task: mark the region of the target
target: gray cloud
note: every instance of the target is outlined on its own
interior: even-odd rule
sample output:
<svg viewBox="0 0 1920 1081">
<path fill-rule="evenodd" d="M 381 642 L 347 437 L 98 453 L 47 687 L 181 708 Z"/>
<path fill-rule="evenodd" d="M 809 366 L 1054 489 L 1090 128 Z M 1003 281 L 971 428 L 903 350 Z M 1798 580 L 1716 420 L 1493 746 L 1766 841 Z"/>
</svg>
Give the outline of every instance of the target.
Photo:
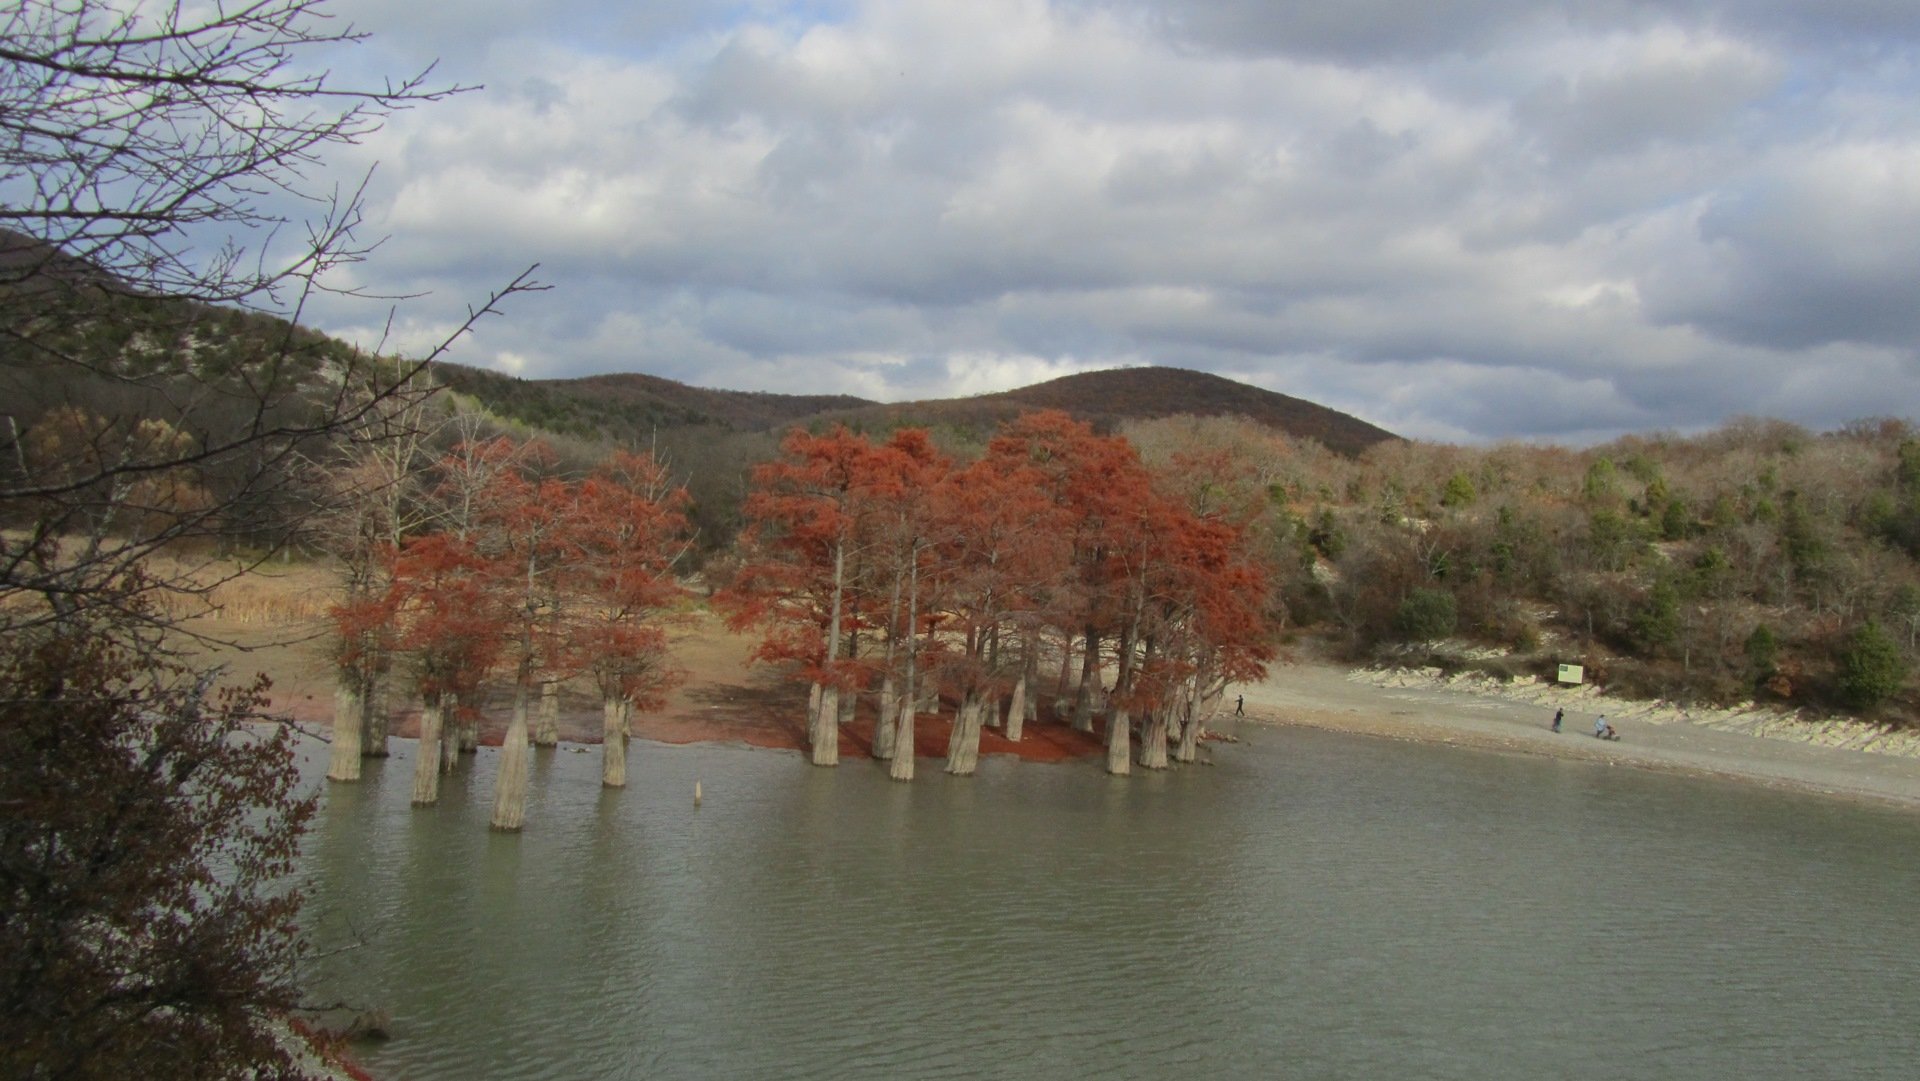
<svg viewBox="0 0 1920 1081">
<path fill-rule="evenodd" d="M 636 16 L 575 0 L 533 16 L 505 4 L 455 14 L 421 6 L 371 25 L 395 57 L 441 50 L 490 89 L 409 113 L 337 163 L 343 174 L 378 161 L 370 224 L 393 239 L 352 281 L 392 293 L 433 292 L 402 308 L 403 341 L 423 341 L 530 261 L 553 286 L 458 348 L 460 358 L 538 376 L 638 369 L 705 385 L 902 398 L 981 392 L 1089 368 L 1152 362 L 1204 368 L 1334 406 L 1411 435 L 1591 439 L 1634 428 L 1701 428 L 1734 413 L 1772 412 L 1814 426 L 1920 409 L 1920 120 L 1912 111 L 1920 53 L 1905 4 L 1471 3 L 1429 6 L 1103 3 L 996 0 L 861 3 L 820 10 L 693 3 Z M 367 335 L 383 315 L 323 305 L 321 323 Z"/>
</svg>

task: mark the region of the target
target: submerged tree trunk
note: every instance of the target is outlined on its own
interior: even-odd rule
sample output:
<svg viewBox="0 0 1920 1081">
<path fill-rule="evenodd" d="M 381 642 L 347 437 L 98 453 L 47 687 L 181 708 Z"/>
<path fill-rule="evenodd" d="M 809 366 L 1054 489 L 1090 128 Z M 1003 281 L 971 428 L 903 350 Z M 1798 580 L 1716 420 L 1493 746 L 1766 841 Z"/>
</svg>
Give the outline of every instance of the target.
<svg viewBox="0 0 1920 1081">
<path fill-rule="evenodd" d="M 815 765 L 836 766 L 838 759 L 839 719 L 840 713 L 839 703 L 841 693 L 838 688 L 827 684 L 822 690 L 820 711 L 821 721 L 813 738 L 811 762 Z"/>
<path fill-rule="evenodd" d="M 1028 707 L 1027 695 L 1028 685 L 1027 675 L 1024 670 L 1015 683 L 1010 693 L 1004 731 L 1006 737 L 1009 741 L 1017 742 L 1021 740 Z"/>
<path fill-rule="evenodd" d="M 1116 707 L 1109 712 L 1106 740 L 1106 771 L 1112 775 L 1129 775 L 1131 763 L 1131 721 L 1128 710 L 1123 707 Z"/>
<path fill-rule="evenodd" d="M 1129 775 L 1131 770 L 1131 720 L 1129 710 L 1124 706 L 1118 706 L 1110 710 L 1106 741 L 1107 755 L 1107 772 L 1112 775 Z M 1134 676 L 1135 622 L 1121 635 L 1118 648 L 1115 696 L 1120 702 L 1126 702 L 1132 690 Z"/>
<path fill-rule="evenodd" d="M 1184 696 L 1182 713 L 1183 721 L 1177 746 L 1174 753 L 1174 760 L 1183 763 L 1191 763 L 1197 760 L 1197 746 L 1201 727 L 1200 706 L 1200 687 L 1197 679 L 1190 685 L 1188 694 Z"/>
<path fill-rule="evenodd" d="M 832 682 L 822 687 L 819 713 L 812 726 L 811 762 L 818 766 L 838 766 L 838 729 L 840 721 L 839 690 Z M 843 535 L 835 545 L 832 595 L 825 661 L 830 680 L 839 678 L 835 669 L 840 656 L 844 600 L 845 552 L 846 543 Z"/>
<path fill-rule="evenodd" d="M 810 684 L 807 719 L 807 732 L 808 746 L 811 747 L 817 740 L 820 728 L 821 705 L 824 689 L 822 684 L 816 681 Z"/>
<path fill-rule="evenodd" d="M 474 732 L 477 727 L 477 720 L 463 718 L 456 695 L 448 694 L 443 697 L 439 750 L 440 772 L 450 775 L 456 772 L 462 753 L 478 753 L 468 751 L 468 742 L 478 740 Z"/>
<path fill-rule="evenodd" d="M 879 708 L 875 723 L 871 748 L 873 758 L 886 761 L 894 756 L 896 735 L 895 727 L 900 706 L 900 700 L 891 673 L 883 676 L 879 692 Z"/>
<path fill-rule="evenodd" d="M 624 787 L 626 783 L 626 763 L 628 719 L 631 709 L 631 701 L 623 697 L 603 696 L 603 787 Z"/>
<path fill-rule="evenodd" d="M 556 747 L 559 740 L 559 687 L 557 681 L 547 680 L 541 683 L 541 694 L 538 713 L 538 723 L 534 740 L 537 745 L 550 748 Z"/>
<path fill-rule="evenodd" d="M 377 675 L 368 681 L 361 705 L 362 712 L 359 743 L 361 756 L 384 758 L 390 755 L 388 743 L 391 718 L 391 681 L 388 677 Z"/>
<path fill-rule="evenodd" d="M 1100 681 L 1099 642 L 1097 634 L 1090 627 L 1085 637 L 1085 646 L 1082 663 L 1081 680 L 1076 696 L 1072 722 L 1072 727 L 1076 730 L 1090 733 L 1093 729 L 1092 718 L 1101 708 L 1102 690 Z"/>
<path fill-rule="evenodd" d="M 528 729 L 529 695 L 528 681 L 523 678 L 517 682 L 511 720 L 502 743 L 500 764 L 496 779 L 494 805 L 490 823 L 491 829 L 507 832 L 518 831 L 523 827 L 528 778 L 529 733 Z"/>
<path fill-rule="evenodd" d="M 1143 730 L 1138 762 L 1143 768 L 1159 770 L 1168 768 L 1168 718 L 1175 706 L 1168 704 L 1150 710 Z"/>
<path fill-rule="evenodd" d="M 914 700 L 910 695 L 903 698 L 895 726 L 894 751 L 889 767 L 889 776 L 895 781 L 913 781 L 915 774 L 915 733 L 916 712 Z"/>
<path fill-rule="evenodd" d="M 440 772 L 441 744 L 444 705 L 439 699 L 426 701 L 422 711 L 411 798 L 412 806 L 427 806 L 437 802 Z"/>
<path fill-rule="evenodd" d="M 364 697 L 360 692 L 359 681 L 354 674 L 342 672 L 337 683 L 328 772 L 328 780 L 343 782 L 359 781 L 361 775 L 361 740 L 364 715 Z"/>
<path fill-rule="evenodd" d="M 894 749 L 895 729 L 899 703 L 894 676 L 900 633 L 900 620 L 904 575 L 896 573 L 893 577 L 882 667 L 882 678 L 878 693 L 877 712 L 870 749 L 873 758 L 880 760 L 891 759 Z"/>
<path fill-rule="evenodd" d="M 977 767 L 982 717 L 985 711 L 985 699 L 975 691 L 970 690 L 964 695 L 955 720 L 949 743 L 946 772 L 958 776 L 971 776 Z"/>
<path fill-rule="evenodd" d="M 915 731 L 916 698 L 918 694 L 917 680 L 917 558 L 910 567 L 905 672 L 893 739 L 893 754 L 889 769 L 890 778 L 897 781 L 910 781 L 914 780 L 916 756 Z M 917 557 L 917 547 L 913 551 Z"/>
<path fill-rule="evenodd" d="M 476 715 L 470 715 L 462 718 L 454 728 L 454 734 L 447 739 L 449 744 L 447 772 L 452 772 L 457 764 L 457 755 L 466 755 L 477 754 L 478 746 L 478 719 Z"/>
</svg>

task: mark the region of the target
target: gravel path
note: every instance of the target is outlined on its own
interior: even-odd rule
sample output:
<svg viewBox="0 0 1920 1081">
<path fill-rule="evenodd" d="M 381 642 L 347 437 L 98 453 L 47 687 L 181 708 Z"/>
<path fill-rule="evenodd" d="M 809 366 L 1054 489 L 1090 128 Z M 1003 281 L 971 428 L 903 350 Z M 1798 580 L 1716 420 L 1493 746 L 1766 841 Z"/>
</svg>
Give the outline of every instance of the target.
<svg viewBox="0 0 1920 1081">
<path fill-rule="evenodd" d="M 1277 667 L 1266 682 L 1230 687 L 1226 703 L 1244 693 L 1249 721 L 1305 725 L 1389 737 L 1603 761 L 1613 764 L 1737 778 L 1801 790 L 1898 804 L 1920 810 L 1920 760 L 1905 753 L 1906 741 L 1879 740 L 1828 724 L 1794 725 L 1737 713 L 1712 714 L 1699 724 L 1669 708 L 1598 700 L 1592 693 L 1536 686 L 1505 690 L 1469 682 L 1450 684 L 1414 673 L 1353 673 L 1335 666 L 1308 663 Z M 1606 712 L 1622 739 L 1603 743 L 1590 735 L 1597 712 Z M 1549 727 L 1556 701 L 1567 703 L 1563 732 L 1556 734 Z M 1877 746 L 1880 753 L 1804 740 Z"/>
</svg>

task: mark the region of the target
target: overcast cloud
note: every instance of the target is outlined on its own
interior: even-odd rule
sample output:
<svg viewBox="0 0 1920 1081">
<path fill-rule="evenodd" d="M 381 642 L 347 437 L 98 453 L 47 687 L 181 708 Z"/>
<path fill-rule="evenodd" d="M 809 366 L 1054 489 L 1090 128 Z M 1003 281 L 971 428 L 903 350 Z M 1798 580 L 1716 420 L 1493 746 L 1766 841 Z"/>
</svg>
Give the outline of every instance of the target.
<svg viewBox="0 0 1920 1081">
<path fill-rule="evenodd" d="M 617 4 L 603 0 L 413 4 L 352 0 L 332 7 L 377 36 L 340 69 L 395 73 L 438 57 L 444 77 L 486 89 L 406 113 L 335 165 L 346 176 L 377 161 L 369 228 L 392 238 L 353 280 L 384 293 L 431 293 L 400 308 L 396 344 L 420 347 L 531 261 L 554 290 L 522 299 L 457 350 L 457 359 L 532 377 L 641 370 L 703 386 L 905 399 L 1003 390 L 1075 371 L 1147 363 L 1197 368 L 1323 403 L 1410 436 L 1471 442 L 1512 437 L 1584 442 L 1626 431 L 1705 428 L 1739 413 L 1779 416 L 1817 427 L 1920 409 L 1920 11 L 1909 0 L 1302 2 L 1247 0 L 922 0 L 887 2 Z M 370 342 L 385 310 L 327 305 L 316 322 Z"/>
</svg>

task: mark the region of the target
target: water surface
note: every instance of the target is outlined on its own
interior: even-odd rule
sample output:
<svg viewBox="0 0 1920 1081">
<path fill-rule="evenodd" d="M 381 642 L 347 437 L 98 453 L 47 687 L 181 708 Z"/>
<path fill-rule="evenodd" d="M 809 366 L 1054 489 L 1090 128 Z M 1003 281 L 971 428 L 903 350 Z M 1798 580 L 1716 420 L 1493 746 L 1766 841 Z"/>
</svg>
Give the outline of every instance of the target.
<svg viewBox="0 0 1920 1081">
<path fill-rule="evenodd" d="M 635 744 L 625 792 L 599 788 L 597 750 L 542 752 L 535 763 L 527 831 L 508 837 L 486 831 L 494 751 L 447 785 L 438 808 L 408 807 L 411 743 L 357 785 L 330 785 L 311 840 L 317 876 L 309 920 L 323 947 L 357 935 L 367 944 L 319 963 L 320 993 L 392 1010 L 397 1038 L 360 1056 L 383 1079 L 695 1078 L 1663 1078 L 1920 1077 L 1920 939 L 1902 929 L 1920 888 L 1920 819 L 1909 813 L 1698 779 L 1299 730 L 1250 730 L 1249 743 L 1215 749 L 1213 766 L 1110 779 L 1089 762 L 1052 766 L 988 759 L 975 779 L 946 778 L 931 761 L 910 786 L 859 760 L 826 771 L 781 751 Z"/>
</svg>

